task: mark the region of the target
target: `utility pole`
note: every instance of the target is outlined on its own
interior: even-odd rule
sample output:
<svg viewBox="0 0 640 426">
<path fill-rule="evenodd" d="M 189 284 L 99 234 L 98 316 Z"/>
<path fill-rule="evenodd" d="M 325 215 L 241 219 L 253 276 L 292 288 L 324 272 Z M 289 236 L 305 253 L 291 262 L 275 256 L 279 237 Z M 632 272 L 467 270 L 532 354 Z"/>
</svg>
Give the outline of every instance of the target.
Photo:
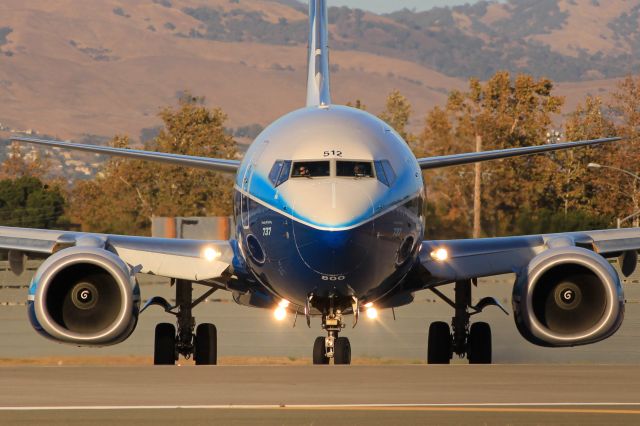
<svg viewBox="0 0 640 426">
<path fill-rule="evenodd" d="M 475 165 L 474 199 L 474 217 L 473 234 L 473 238 L 480 238 L 481 234 L 481 180 L 482 176 L 481 165 L 478 161 Z M 482 135 L 476 135 L 476 152 L 482 152 Z"/>
</svg>

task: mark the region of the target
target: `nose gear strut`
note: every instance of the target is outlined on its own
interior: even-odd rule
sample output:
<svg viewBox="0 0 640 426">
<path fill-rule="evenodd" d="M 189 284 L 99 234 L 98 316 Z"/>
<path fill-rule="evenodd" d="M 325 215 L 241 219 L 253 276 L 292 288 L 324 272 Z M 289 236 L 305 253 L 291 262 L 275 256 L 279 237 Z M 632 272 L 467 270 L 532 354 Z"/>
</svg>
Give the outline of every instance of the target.
<svg viewBox="0 0 640 426">
<path fill-rule="evenodd" d="M 329 308 L 322 314 L 322 329 L 327 332 L 327 337 L 318 337 L 314 343 L 313 356 L 313 364 L 318 365 L 328 364 L 332 358 L 336 365 L 351 363 L 351 347 L 348 338 L 344 337 L 339 337 L 339 333 L 347 326 L 343 321 L 343 314 L 341 310 L 334 307 L 335 296 L 329 296 Z"/>
</svg>

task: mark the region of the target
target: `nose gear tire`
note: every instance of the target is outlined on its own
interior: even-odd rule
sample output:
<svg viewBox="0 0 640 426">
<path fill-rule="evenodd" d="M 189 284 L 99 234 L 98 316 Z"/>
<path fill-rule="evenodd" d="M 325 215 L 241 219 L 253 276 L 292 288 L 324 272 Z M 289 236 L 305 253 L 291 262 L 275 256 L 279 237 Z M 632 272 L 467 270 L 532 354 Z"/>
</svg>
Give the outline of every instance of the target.
<svg viewBox="0 0 640 426">
<path fill-rule="evenodd" d="M 313 365 L 325 365 L 329 364 L 329 358 L 326 357 L 325 341 L 324 337 L 321 336 L 316 338 L 313 349 Z"/>
<path fill-rule="evenodd" d="M 334 355 L 334 365 L 349 365 L 351 362 L 351 347 L 348 338 L 344 337 L 338 337 L 335 342 Z"/>
</svg>

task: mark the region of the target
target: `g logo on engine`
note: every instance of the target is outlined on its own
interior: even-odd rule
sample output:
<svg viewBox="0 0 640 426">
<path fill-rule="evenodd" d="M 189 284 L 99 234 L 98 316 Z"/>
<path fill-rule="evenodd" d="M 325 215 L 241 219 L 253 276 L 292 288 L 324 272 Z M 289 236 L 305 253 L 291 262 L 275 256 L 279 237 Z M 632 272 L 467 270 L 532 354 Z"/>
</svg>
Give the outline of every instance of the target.
<svg viewBox="0 0 640 426">
<path fill-rule="evenodd" d="M 71 293 L 71 299 L 75 307 L 79 309 L 86 310 L 92 309 L 96 306 L 98 299 L 98 293 L 97 289 L 93 284 L 89 283 L 78 283 L 72 288 Z"/>
<path fill-rule="evenodd" d="M 575 298 L 575 293 L 570 289 L 566 289 L 562 294 L 562 298 L 565 303 L 570 304 Z"/>
<path fill-rule="evenodd" d="M 581 303 L 582 295 L 580 288 L 574 283 L 568 283 L 566 282 L 559 285 L 555 288 L 554 293 L 555 304 L 560 308 L 564 310 L 572 310 L 578 307 Z"/>
<path fill-rule="evenodd" d="M 92 294 L 90 290 L 86 289 L 83 289 L 82 291 L 81 289 L 78 295 L 80 299 L 81 300 L 86 303 L 90 302 L 92 298 Z"/>
</svg>

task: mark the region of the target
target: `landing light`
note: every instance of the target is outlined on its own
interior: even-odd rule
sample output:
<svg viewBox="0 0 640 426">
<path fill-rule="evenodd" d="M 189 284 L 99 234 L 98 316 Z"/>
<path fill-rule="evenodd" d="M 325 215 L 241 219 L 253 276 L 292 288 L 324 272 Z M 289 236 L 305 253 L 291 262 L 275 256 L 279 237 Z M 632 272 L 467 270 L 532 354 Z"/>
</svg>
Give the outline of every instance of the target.
<svg viewBox="0 0 640 426">
<path fill-rule="evenodd" d="M 279 306 L 275 309 L 274 314 L 274 316 L 277 321 L 281 321 L 285 319 L 287 314 L 285 307 Z"/>
<path fill-rule="evenodd" d="M 289 300 L 283 299 L 278 303 L 278 306 L 286 309 L 290 304 Z"/>
<path fill-rule="evenodd" d="M 431 256 L 433 260 L 440 262 L 444 262 L 448 259 L 449 255 L 447 250 L 443 248 L 439 248 L 431 252 Z"/>
<path fill-rule="evenodd" d="M 213 248 L 209 247 L 204 250 L 203 256 L 208 262 L 212 262 L 221 256 L 221 253 Z"/>
<path fill-rule="evenodd" d="M 366 314 L 369 319 L 373 320 L 377 318 L 378 314 L 377 310 L 373 305 L 373 303 L 368 303 L 364 305 L 364 306 L 366 310 Z"/>
<path fill-rule="evenodd" d="M 377 318 L 378 317 L 378 313 L 376 308 L 372 307 L 366 310 L 366 314 L 369 319 L 373 320 Z"/>
</svg>

